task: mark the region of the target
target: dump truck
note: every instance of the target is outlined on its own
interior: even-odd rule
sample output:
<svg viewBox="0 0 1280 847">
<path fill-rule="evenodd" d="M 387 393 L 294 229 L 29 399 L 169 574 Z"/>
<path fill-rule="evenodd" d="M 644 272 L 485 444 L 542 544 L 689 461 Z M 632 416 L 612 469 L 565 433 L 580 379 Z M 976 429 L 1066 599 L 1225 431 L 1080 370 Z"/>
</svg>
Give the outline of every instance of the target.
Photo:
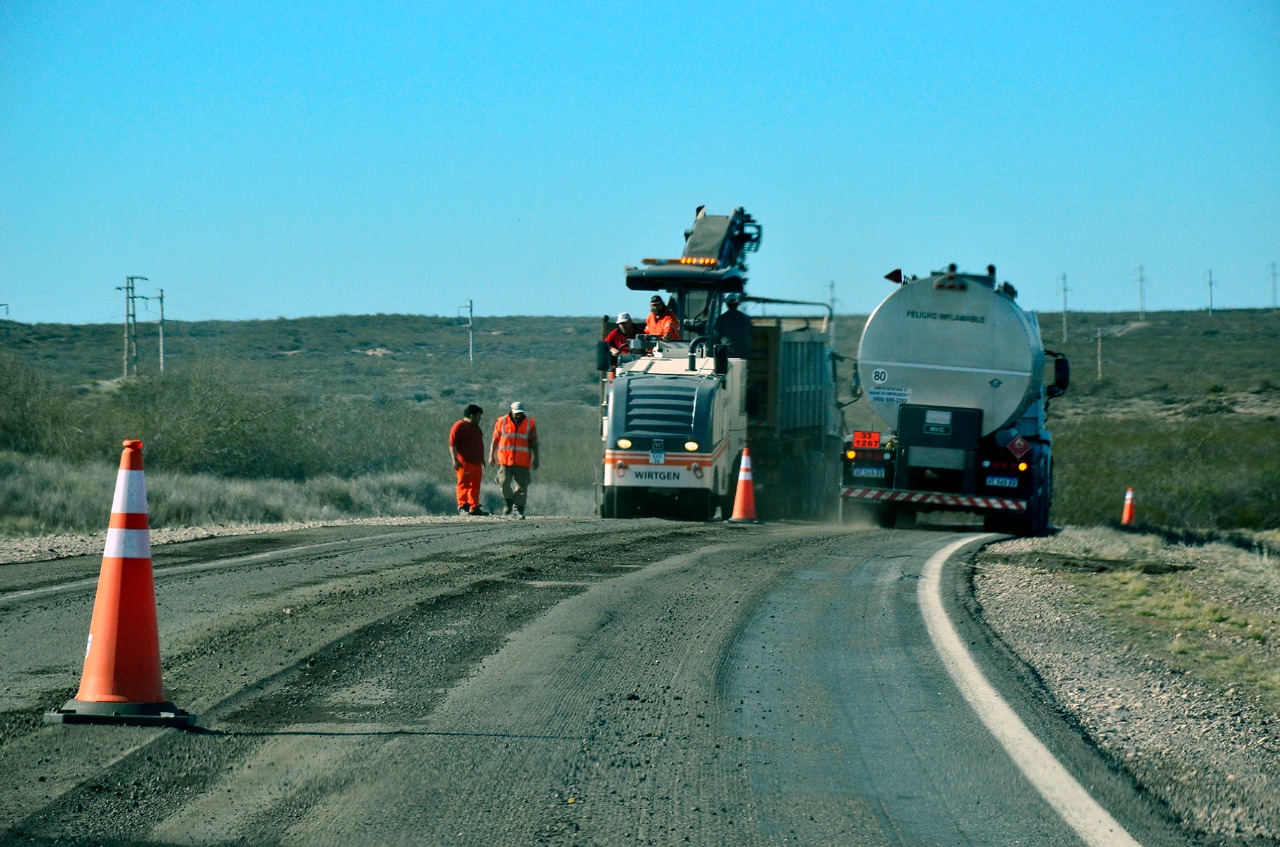
<svg viewBox="0 0 1280 847">
<path fill-rule="evenodd" d="M 842 518 L 869 517 L 888 527 L 911 521 L 919 511 L 960 511 L 980 513 L 988 530 L 1038 536 L 1048 532 L 1053 478 L 1052 438 L 1046 426 L 1049 401 L 1064 394 L 1069 384 L 1069 363 L 1063 355 L 1044 348 L 1036 317 L 1016 304 L 1016 290 L 1007 282 L 998 282 L 994 265 L 984 274 L 959 273 L 954 264 L 921 278 L 905 278 L 896 270 L 885 277 L 898 286 L 868 318 L 860 340 L 852 387 L 855 396 L 864 398 L 887 430 L 869 428 L 853 430 L 844 445 L 842 482 L 839 488 Z M 1046 382 L 1046 362 L 1053 361 L 1052 377 Z"/>
<path fill-rule="evenodd" d="M 625 269 L 626 286 L 631 291 L 662 292 L 681 325 L 681 340 L 667 340 L 642 334 L 631 340 L 629 352 L 616 354 L 602 341 L 597 350 L 597 367 L 601 373 L 601 431 L 600 514 L 606 518 L 658 516 L 697 520 L 732 517 L 744 449 L 749 450 L 757 518 L 815 518 L 834 514 L 836 500 L 831 493 L 840 476 L 838 453 L 843 436 L 834 353 L 831 344 L 832 316 L 825 304 L 747 296 L 745 255 L 759 249 L 761 226 L 740 207 L 728 215 L 708 215 L 699 207 L 679 258 L 651 259 Z M 749 352 L 736 348 L 720 330 L 730 297 L 744 306 L 801 307 L 819 314 L 751 317 Z"/>
</svg>

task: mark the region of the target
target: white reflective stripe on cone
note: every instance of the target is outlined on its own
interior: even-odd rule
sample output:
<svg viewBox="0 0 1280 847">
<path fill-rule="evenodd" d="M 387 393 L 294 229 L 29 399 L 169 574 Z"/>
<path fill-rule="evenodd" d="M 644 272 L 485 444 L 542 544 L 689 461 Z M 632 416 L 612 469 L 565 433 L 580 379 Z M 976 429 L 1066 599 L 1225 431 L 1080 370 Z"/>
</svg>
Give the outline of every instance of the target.
<svg viewBox="0 0 1280 847">
<path fill-rule="evenodd" d="M 123 513 L 138 514 L 147 512 L 147 506 L 144 471 L 138 470 L 119 470 L 112 509 L 112 513 Z"/>
<path fill-rule="evenodd" d="M 148 529 L 113 529 L 108 530 L 104 555 L 105 558 L 128 558 L 151 559 L 150 534 Z"/>
</svg>

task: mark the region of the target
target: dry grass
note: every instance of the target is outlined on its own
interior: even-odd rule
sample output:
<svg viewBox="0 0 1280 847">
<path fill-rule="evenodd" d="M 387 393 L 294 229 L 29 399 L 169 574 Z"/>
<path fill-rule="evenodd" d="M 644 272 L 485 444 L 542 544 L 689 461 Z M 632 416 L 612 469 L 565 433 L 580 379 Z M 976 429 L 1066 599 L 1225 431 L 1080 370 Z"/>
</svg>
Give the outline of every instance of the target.
<svg viewBox="0 0 1280 847">
<path fill-rule="evenodd" d="M 990 546 L 978 561 L 1007 560 L 1048 570 L 1070 585 L 1074 602 L 1104 616 L 1116 636 L 1135 649 L 1158 657 L 1171 666 L 1224 689 L 1236 687 L 1258 691 L 1280 710 L 1280 532 L 1233 534 L 1231 542 L 1210 537 L 1203 543 L 1180 543 L 1152 533 L 1136 533 L 1107 528 L 1068 528 L 1054 537 L 1005 541 Z"/>
</svg>

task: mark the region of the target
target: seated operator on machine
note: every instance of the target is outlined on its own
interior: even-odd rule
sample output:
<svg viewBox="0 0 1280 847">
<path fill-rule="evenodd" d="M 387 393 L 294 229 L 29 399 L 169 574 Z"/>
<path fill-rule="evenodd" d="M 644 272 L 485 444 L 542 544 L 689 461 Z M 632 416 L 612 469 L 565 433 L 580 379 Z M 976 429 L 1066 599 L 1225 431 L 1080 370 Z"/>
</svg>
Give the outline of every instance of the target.
<svg viewBox="0 0 1280 847">
<path fill-rule="evenodd" d="M 665 341 L 681 341 L 681 328 L 679 320 L 660 295 L 655 294 L 650 299 L 650 314 L 646 317 L 645 334 L 651 335 Z"/>
<path fill-rule="evenodd" d="M 615 327 L 605 336 L 604 340 L 616 362 L 619 355 L 631 352 L 630 344 L 639 331 L 628 312 L 623 312 L 617 315 Z"/>
</svg>

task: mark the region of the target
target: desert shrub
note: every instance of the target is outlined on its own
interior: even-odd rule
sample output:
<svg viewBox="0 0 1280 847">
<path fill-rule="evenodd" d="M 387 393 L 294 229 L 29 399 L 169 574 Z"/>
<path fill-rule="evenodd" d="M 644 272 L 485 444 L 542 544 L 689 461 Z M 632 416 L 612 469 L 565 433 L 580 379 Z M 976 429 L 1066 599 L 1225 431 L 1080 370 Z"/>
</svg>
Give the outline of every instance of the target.
<svg viewBox="0 0 1280 847">
<path fill-rule="evenodd" d="M 297 397 L 255 391 L 236 380 L 235 375 L 204 365 L 173 375 L 137 378 L 123 384 L 103 416 L 120 431 L 145 441 L 148 463 L 171 470 L 249 478 L 302 479 L 308 473 L 308 425 L 302 412 L 306 403 Z"/>
<path fill-rule="evenodd" d="M 1202 416 L 1183 420 L 1097 418 L 1059 422 L 1055 427 L 1055 485 L 1054 522 L 1077 524 L 1114 524 L 1119 520 L 1125 489 L 1134 488 L 1137 520 L 1145 524 L 1180 527 L 1259 529 L 1280 526 L 1280 455 L 1275 448 L 1275 420 L 1238 416 Z"/>
<path fill-rule="evenodd" d="M 54 454 L 71 450 L 78 435 L 73 425 L 74 413 L 70 410 L 75 398 L 71 393 L 35 368 L 10 355 L 0 355 L 0 449 L 34 453 Z"/>
</svg>

